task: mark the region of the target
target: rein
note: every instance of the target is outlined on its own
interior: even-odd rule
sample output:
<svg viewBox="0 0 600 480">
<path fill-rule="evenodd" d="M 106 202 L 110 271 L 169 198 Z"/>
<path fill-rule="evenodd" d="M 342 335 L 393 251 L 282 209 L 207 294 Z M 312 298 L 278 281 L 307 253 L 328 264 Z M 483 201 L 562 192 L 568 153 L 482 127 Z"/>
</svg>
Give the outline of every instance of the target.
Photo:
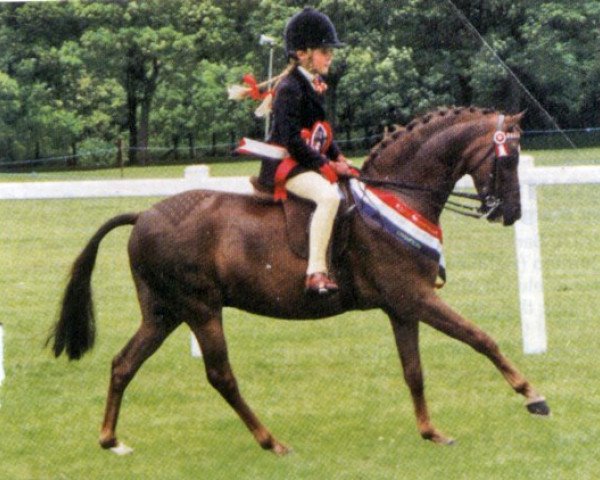
<svg viewBox="0 0 600 480">
<path fill-rule="evenodd" d="M 403 191 L 408 190 L 425 192 L 433 195 L 445 193 L 443 191 L 426 187 L 412 183 L 400 182 L 389 180 L 374 179 L 359 174 L 358 179 L 366 184 L 373 186 L 387 188 L 392 190 Z M 482 205 L 478 207 L 459 202 L 448 200 L 442 206 L 440 202 L 436 202 L 447 210 L 465 216 L 478 219 L 489 216 L 484 210 L 489 206 L 484 204 L 482 200 Z M 475 193 L 471 193 L 452 191 L 449 196 L 470 200 L 481 201 L 479 195 Z"/>
</svg>

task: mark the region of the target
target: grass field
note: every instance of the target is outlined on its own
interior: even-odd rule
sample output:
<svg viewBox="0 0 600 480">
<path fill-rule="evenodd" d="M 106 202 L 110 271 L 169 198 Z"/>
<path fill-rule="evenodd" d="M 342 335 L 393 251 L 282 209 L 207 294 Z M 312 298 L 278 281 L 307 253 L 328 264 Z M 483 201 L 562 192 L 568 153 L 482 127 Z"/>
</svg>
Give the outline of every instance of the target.
<svg viewBox="0 0 600 480">
<path fill-rule="evenodd" d="M 103 242 L 93 278 L 98 318 L 98 341 L 95 349 L 79 363 L 53 359 L 42 344 L 54 319 L 68 269 L 80 249 L 103 221 L 120 212 L 147 208 L 156 198 L 0 202 L 0 291 L 0 322 L 4 323 L 6 380 L 0 389 L 0 478 L 14 479 L 304 479 L 596 479 L 600 474 L 600 380 L 598 318 L 600 303 L 598 274 L 600 225 L 597 186 L 539 188 L 540 222 L 549 349 L 545 355 L 527 356 L 522 354 L 513 230 L 445 213 L 442 217 L 449 282 L 440 294 L 456 309 L 483 327 L 547 398 L 554 415 L 547 419 L 531 417 L 491 364 L 469 348 L 423 326 L 421 344 L 431 416 L 438 428 L 459 441 L 454 447 L 440 447 L 421 440 L 416 431 L 411 402 L 402 377 L 389 326 L 381 312 L 352 313 L 318 322 L 281 322 L 228 309 L 225 319 L 232 362 L 245 398 L 275 435 L 295 449 L 293 454 L 281 459 L 260 450 L 237 417 L 206 381 L 201 360 L 190 357 L 189 332 L 182 326 L 144 366 L 126 392 L 118 434 L 136 450 L 130 457 L 117 457 L 97 447 L 111 360 L 137 328 L 139 313 L 126 259 L 127 227 L 113 232 Z M 598 164 L 600 151 L 585 151 L 583 159 L 572 152 L 535 153 L 537 164 Z M 151 169 L 127 169 L 126 176 L 179 177 L 184 167 L 159 167 Z M 38 179 L 119 177 L 118 171 L 39 174 Z M 243 175 L 256 171 L 256 164 L 213 165 L 213 175 Z M 32 179 L 31 174 L 10 178 L 11 182 Z"/>
</svg>

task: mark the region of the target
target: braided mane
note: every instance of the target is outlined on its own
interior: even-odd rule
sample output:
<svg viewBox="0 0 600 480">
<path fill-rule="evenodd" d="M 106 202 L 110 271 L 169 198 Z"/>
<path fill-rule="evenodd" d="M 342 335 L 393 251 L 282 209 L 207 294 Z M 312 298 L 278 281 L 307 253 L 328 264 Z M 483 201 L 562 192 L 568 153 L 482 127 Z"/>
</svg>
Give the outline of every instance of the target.
<svg viewBox="0 0 600 480">
<path fill-rule="evenodd" d="M 425 125 L 429 126 L 448 119 L 467 114 L 474 115 L 489 115 L 495 113 L 497 110 L 486 108 L 484 109 L 472 106 L 470 107 L 443 107 L 433 110 L 415 118 L 405 127 L 398 127 L 391 133 L 386 136 L 377 144 L 373 147 L 364 163 L 363 169 L 371 162 L 379 157 L 386 148 L 392 145 L 412 132 L 418 131 Z"/>
</svg>

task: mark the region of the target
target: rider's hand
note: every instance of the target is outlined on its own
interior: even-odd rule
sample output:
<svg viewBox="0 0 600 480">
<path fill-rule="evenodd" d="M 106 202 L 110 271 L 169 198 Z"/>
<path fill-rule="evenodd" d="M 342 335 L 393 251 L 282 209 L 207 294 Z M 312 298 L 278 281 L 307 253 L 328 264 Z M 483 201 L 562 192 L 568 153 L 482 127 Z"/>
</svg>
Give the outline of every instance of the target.
<svg viewBox="0 0 600 480">
<path fill-rule="evenodd" d="M 352 175 L 352 172 L 350 167 L 348 163 L 344 161 L 338 160 L 336 161 L 330 161 L 329 164 L 338 176 L 348 176 Z"/>
<path fill-rule="evenodd" d="M 341 153 L 340 153 L 336 159 L 335 161 L 337 162 L 341 162 L 347 164 L 348 166 L 352 166 L 352 161 L 348 159 Z"/>
</svg>

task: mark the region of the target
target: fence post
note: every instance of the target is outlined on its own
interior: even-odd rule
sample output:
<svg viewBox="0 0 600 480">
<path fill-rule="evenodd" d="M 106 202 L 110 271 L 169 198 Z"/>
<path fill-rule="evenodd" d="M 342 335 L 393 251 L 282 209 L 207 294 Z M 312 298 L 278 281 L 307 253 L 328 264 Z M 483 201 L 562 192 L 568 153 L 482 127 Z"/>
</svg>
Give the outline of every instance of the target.
<svg viewBox="0 0 600 480">
<path fill-rule="evenodd" d="M 4 363 L 4 334 L 3 325 L 4 324 L 0 323 L 0 386 L 1 386 L 5 378 Z"/>
<path fill-rule="evenodd" d="M 124 176 L 124 169 L 123 171 L 124 165 L 123 161 L 122 142 L 122 138 L 118 136 L 116 143 L 117 151 L 116 160 L 117 166 L 120 170 L 121 176 L 122 179 Z"/>
<path fill-rule="evenodd" d="M 515 225 L 515 237 L 520 298 L 521 319 L 523 343 L 523 350 L 525 354 L 537 354 L 547 352 L 547 342 L 545 322 L 544 301 L 538 219 L 537 194 L 535 185 L 526 182 L 532 176 L 527 172 L 535 167 L 533 158 L 528 156 L 522 156 L 520 162 L 520 189 L 522 213 L 522 217 Z"/>
</svg>

